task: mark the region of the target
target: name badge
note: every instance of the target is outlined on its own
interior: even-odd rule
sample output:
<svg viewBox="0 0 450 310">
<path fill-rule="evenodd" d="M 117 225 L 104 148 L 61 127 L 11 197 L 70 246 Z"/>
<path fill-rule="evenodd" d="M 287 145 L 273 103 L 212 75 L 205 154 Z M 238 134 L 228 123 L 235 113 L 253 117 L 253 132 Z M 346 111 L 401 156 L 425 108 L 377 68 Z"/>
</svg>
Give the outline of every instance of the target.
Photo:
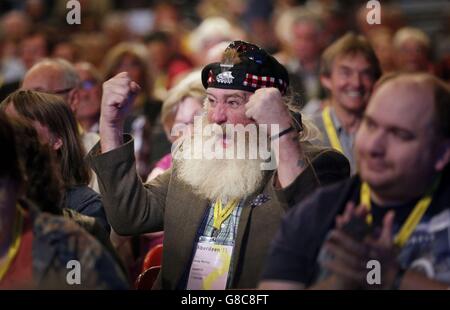
<svg viewBox="0 0 450 310">
<path fill-rule="evenodd" d="M 201 237 L 197 245 L 196 251 L 191 266 L 187 286 L 187 290 L 224 290 L 226 287 L 233 249 L 233 245 L 222 245 L 215 243 L 213 238 Z"/>
</svg>

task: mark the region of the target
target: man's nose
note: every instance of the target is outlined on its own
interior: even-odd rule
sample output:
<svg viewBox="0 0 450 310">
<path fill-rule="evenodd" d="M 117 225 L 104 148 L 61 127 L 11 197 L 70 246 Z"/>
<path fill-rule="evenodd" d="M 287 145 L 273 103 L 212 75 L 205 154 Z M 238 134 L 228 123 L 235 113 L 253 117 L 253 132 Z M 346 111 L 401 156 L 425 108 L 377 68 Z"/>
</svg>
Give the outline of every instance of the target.
<svg viewBox="0 0 450 310">
<path fill-rule="evenodd" d="M 387 141 L 386 138 L 386 133 L 382 130 L 380 129 L 375 132 L 374 131 L 368 139 L 367 138 L 368 149 L 371 155 L 376 156 L 381 156 L 385 154 Z"/>
<path fill-rule="evenodd" d="M 352 86 L 356 88 L 360 88 L 362 84 L 362 78 L 361 74 L 357 73 L 353 73 L 355 74 L 352 74 L 351 81 Z"/>
<path fill-rule="evenodd" d="M 211 116 L 211 121 L 217 124 L 221 124 L 226 122 L 227 120 L 226 108 L 224 104 L 222 103 L 218 103 L 213 109 Z"/>
</svg>

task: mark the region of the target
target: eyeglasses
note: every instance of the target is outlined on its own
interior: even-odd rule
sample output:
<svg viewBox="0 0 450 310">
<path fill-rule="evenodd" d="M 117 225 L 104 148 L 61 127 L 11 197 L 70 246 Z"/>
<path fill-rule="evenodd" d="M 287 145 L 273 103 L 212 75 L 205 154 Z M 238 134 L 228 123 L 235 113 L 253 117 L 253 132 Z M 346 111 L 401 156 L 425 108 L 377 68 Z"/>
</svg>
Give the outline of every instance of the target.
<svg viewBox="0 0 450 310">
<path fill-rule="evenodd" d="M 97 81 L 93 80 L 85 80 L 80 83 L 80 85 L 81 89 L 86 90 L 90 90 L 92 89 L 98 84 Z"/>
<path fill-rule="evenodd" d="M 73 87 L 69 88 L 68 88 L 60 90 L 50 91 L 45 91 L 48 93 L 58 95 L 64 95 L 68 93 L 75 88 Z"/>
</svg>

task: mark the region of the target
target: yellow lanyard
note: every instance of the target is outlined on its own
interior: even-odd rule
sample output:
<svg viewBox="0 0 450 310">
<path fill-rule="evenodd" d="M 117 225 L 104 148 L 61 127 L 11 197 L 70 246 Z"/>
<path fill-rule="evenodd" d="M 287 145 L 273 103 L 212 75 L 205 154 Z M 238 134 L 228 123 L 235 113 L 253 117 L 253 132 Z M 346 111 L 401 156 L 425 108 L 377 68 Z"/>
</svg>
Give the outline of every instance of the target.
<svg viewBox="0 0 450 310">
<path fill-rule="evenodd" d="M 329 106 L 325 106 L 322 112 L 322 117 L 326 132 L 329 139 L 332 147 L 342 153 L 344 153 L 343 149 L 332 121 Z"/>
<path fill-rule="evenodd" d="M 23 224 L 23 216 L 18 205 L 17 204 L 17 208 L 16 215 L 13 230 L 12 238 L 12 242 L 8 250 L 7 254 L 6 261 L 0 265 L 0 282 L 4 278 L 12 262 L 17 254 L 20 247 Z"/>
<path fill-rule="evenodd" d="M 432 196 L 434 192 L 437 188 L 439 184 L 440 180 L 440 176 L 439 176 L 429 191 L 428 190 L 424 197 L 419 200 L 412 211 L 399 231 L 395 237 L 394 242 L 398 246 L 402 248 L 407 241 L 422 218 L 432 201 Z M 367 207 L 369 211 L 371 210 L 370 191 L 370 186 L 364 181 L 361 186 L 360 195 L 360 202 Z M 371 225 L 373 221 L 373 216 L 369 213 L 367 216 L 366 220 L 369 225 Z"/>
<path fill-rule="evenodd" d="M 216 230 L 220 230 L 222 224 L 231 214 L 237 206 L 239 200 L 233 200 L 226 204 L 225 208 L 222 208 L 222 204 L 220 199 L 217 199 L 214 206 L 214 217 L 213 226 Z"/>
</svg>

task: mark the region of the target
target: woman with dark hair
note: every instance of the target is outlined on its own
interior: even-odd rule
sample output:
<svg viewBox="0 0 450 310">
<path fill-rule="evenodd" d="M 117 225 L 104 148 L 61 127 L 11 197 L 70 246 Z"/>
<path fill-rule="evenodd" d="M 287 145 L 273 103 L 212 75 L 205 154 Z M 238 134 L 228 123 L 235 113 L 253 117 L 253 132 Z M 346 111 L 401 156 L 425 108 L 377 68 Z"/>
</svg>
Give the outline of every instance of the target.
<svg viewBox="0 0 450 310">
<path fill-rule="evenodd" d="M 67 289 L 71 288 L 94 289 L 125 289 L 129 287 L 124 275 L 110 254 L 95 239 L 73 222 L 62 217 L 43 212 L 32 202 L 27 199 L 29 188 L 33 187 L 23 169 L 24 163 L 19 161 L 20 153 L 17 149 L 18 141 L 10 120 L 0 110 L 0 144 L 3 148 L 0 154 L 0 289 Z M 67 279 L 68 265 L 71 261 L 78 262 L 82 281 L 73 280 L 79 285 L 71 285 Z M 37 159 L 35 169 L 50 167 L 48 165 L 38 166 L 43 163 L 48 164 L 45 160 Z M 51 173 L 43 178 L 52 180 Z M 38 157 L 43 154 L 34 154 Z M 53 194 L 58 194 L 57 189 Z"/>
<path fill-rule="evenodd" d="M 64 185 L 61 174 L 58 168 L 58 163 L 55 155 L 48 146 L 40 143 L 37 133 L 33 126 L 29 122 L 22 118 L 18 118 L 11 121 L 16 141 L 21 141 L 16 146 L 19 162 L 23 171 L 25 187 L 25 196 L 39 207 L 41 211 L 50 213 L 56 215 L 62 215 L 75 221 L 88 232 L 99 240 L 111 253 L 115 257 L 116 254 L 109 239 L 109 234 L 98 221 L 95 217 L 83 215 L 72 209 L 62 208 L 62 200 L 64 196 Z"/>
<path fill-rule="evenodd" d="M 30 122 L 22 118 L 16 118 L 10 120 L 16 141 L 21 141 L 16 144 L 17 156 L 24 180 L 24 195 L 39 207 L 41 211 L 50 213 L 56 215 L 63 215 L 63 210 L 61 207 L 64 191 L 64 187 L 61 174 L 58 167 L 56 156 L 47 145 L 41 144 L 36 131 Z"/>
<path fill-rule="evenodd" d="M 63 181 L 64 191 L 61 207 L 72 209 L 82 214 L 96 218 L 101 225 L 108 231 L 110 230 L 101 201 L 100 196 L 94 191 L 88 187 L 90 176 L 90 171 L 85 160 L 85 153 L 80 138 L 75 119 L 70 109 L 59 96 L 30 91 L 19 90 L 13 93 L 4 100 L 1 105 L 1 109 L 6 111 L 7 114 L 14 118 L 21 117 L 30 120 L 38 133 L 40 141 L 44 144 L 48 144 L 50 148 L 56 152 L 57 157 Z"/>
</svg>

